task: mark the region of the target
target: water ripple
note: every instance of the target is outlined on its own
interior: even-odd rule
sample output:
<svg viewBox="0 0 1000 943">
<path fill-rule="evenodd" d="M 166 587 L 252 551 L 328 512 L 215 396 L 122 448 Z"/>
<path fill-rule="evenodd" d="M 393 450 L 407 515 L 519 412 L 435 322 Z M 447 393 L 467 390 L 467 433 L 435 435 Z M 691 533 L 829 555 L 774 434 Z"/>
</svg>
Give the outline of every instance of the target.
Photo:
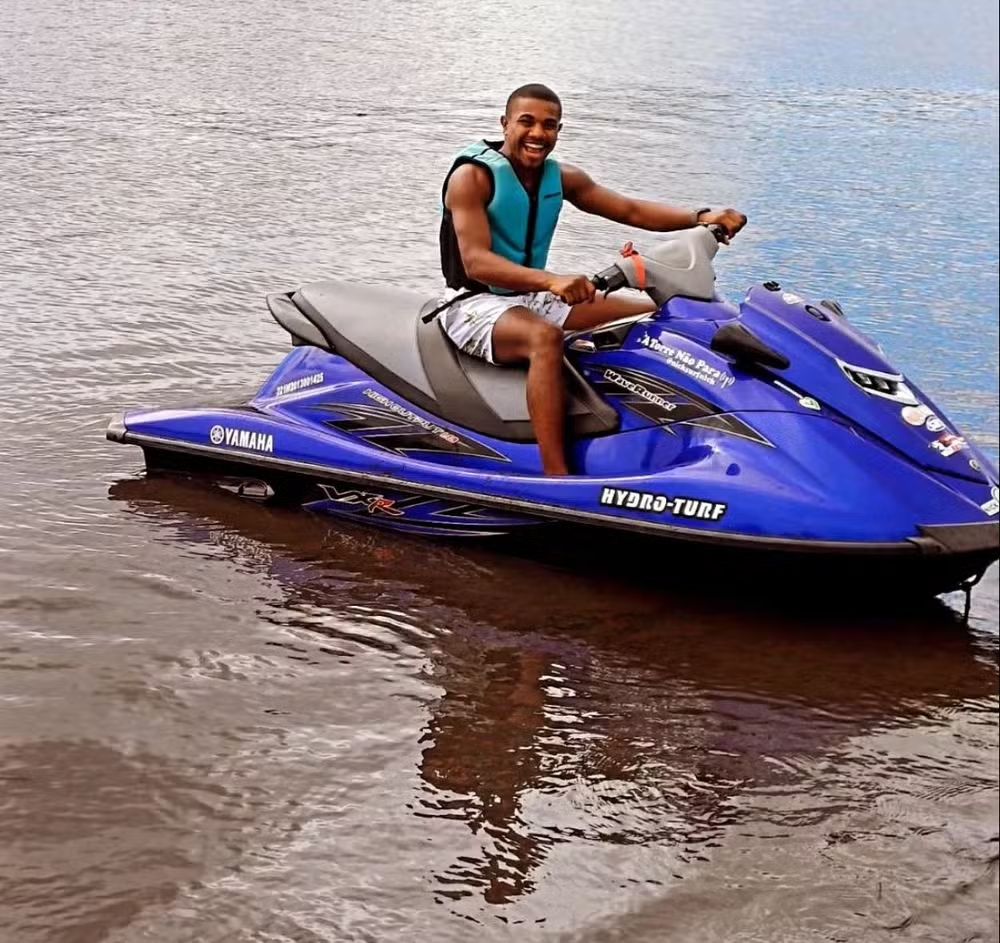
<svg viewBox="0 0 1000 943">
<path fill-rule="evenodd" d="M 752 223 L 719 261 L 719 290 L 737 299 L 750 283 L 774 277 L 805 296 L 831 297 L 992 456 L 997 457 L 997 172 L 996 7 L 845 3 L 731 5 L 483 4 L 391 4 L 378 11 L 342 0 L 279 6 L 41 1 L 5 9 L 0 44 L 0 282 L 3 292 L 0 405 L 4 484 L 0 499 L 0 753 L 3 925 L 20 943 L 436 940 L 845 941 L 996 938 L 997 566 L 975 588 L 967 626 L 960 595 L 899 615 L 774 612 L 725 595 L 709 601 L 622 580 L 598 561 L 587 572 L 489 550 L 396 539 L 141 475 L 141 457 L 104 441 L 105 422 L 127 405 L 239 401 L 261 382 L 289 344 L 263 305 L 265 294 L 329 276 L 436 289 L 439 184 L 452 151 L 496 128 L 504 95 L 530 77 L 557 86 L 566 107 L 560 154 L 618 189 L 686 205 L 739 205 Z M 552 265 L 594 271 L 633 233 L 567 210 Z M 482 66 L 482 49 L 506 49 L 515 36 L 517 53 Z"/>
</svg>

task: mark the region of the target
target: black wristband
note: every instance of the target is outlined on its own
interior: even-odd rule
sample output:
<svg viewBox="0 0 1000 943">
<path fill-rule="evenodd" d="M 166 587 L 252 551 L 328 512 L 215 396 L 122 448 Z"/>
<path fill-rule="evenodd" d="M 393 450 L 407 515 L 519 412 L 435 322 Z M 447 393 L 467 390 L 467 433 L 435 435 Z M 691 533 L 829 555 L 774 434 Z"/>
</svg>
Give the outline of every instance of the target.
<svg viewBox="0 0 1000 943">
<path fill-rule="evenodd" d="M 711 207 L 703 207 L 694 211 L 695 215 L 695 225 L 698 225 L 700 222 L 700 216 L 704 213 L 711 212 Z"/>
</svg>

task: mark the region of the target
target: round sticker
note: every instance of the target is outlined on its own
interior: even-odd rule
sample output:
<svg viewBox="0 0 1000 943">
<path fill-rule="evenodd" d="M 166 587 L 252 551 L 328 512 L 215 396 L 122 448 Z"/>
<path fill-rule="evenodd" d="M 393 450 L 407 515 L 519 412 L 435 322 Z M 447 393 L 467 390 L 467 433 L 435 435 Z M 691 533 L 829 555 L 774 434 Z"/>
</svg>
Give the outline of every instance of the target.
<svg viewBox="0 0 1000 943">
<path fill-rule="evenodd" d="M 905 422 L 911 425 L 916 426 L 923 425 L 928 418 L 933 415 L 927 406 L 922 405 L 917 406 L 905 406 L 901 411 L 901 415 Z"/>
<path fill-rule="evenodd" d="M 210 431 L 210 439 L 212 443 L 218 445 L 223 443 L 225 436 L 224 428 L 220 425 L 214 425 Z"/>
<path fill-rule="evenodd" d="M 930 415 L 927 419 L 925 424 L 927 429 L 932 432 L 942 432 L 945 428 L 944 424 L 936 415 Z"/>
</svg>

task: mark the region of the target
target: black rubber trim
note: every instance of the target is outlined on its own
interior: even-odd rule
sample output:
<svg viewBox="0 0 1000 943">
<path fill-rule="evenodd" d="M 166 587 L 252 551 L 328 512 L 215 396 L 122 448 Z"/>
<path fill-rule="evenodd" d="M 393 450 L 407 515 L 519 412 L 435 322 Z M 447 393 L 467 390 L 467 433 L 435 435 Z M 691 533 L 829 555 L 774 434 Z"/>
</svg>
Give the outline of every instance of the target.
<svg viewBox="0 0 1000 943">
<path fill-rule="evenodd" d="M 928 547 L 926 552 L 936 552 L 948 554 L 961 554 L 994 548 L 1000 557 L 1000 521 L 945 525 L 920 525 L 918 528 L 923 536 L 937 545 L 937 550 Z"/>
</svg>

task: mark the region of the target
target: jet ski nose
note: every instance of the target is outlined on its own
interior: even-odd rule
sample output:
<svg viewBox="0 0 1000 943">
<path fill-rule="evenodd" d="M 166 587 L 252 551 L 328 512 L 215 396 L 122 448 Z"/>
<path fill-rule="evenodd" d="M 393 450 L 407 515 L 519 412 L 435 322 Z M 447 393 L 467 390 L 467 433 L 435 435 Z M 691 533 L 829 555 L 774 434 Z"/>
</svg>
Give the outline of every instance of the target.
<svg viewBox="0 0 1000 943">
<path fill-rule="evenodd" d="M 106 439 L 110 441 L 122 443 L 125 441 L 125 437 L 127 430 L 125 419 L 125 412 L 120 412 L 114 418 L 110 420 L 106 429 Z"/>
</svg>

